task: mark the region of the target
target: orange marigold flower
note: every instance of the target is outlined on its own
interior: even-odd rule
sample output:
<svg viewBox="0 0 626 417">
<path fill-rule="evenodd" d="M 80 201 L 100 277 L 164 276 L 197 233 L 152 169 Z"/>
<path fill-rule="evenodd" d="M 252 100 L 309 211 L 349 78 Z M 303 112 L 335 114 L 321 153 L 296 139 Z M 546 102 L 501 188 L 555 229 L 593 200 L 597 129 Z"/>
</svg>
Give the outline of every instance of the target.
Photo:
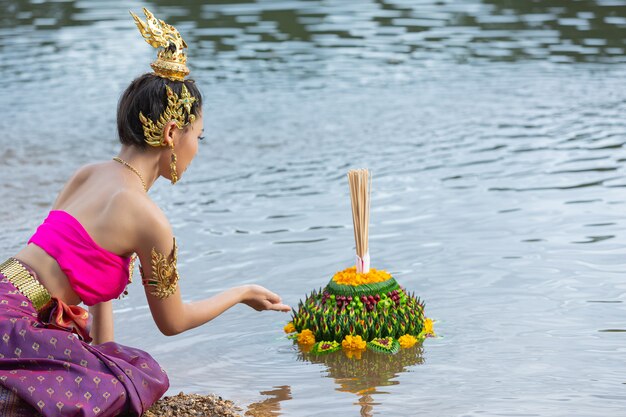
<svg viewBox="0 0 626 417">
<path fill-rule="evenodd" d="M 429 318 L 426 318 L 424 322 L 423 328 L 421 334 L 420 332 L 420 336 L 431 337 L 437 336 L 436 335 L 434 331 L 434 327 L 433 320 Z"/>
<path fill-rule="evenodd" d="M 284 329 L 285 333 L 292 333 L 296 331 L 295 327 L 292 322 L 289 322 L 288 324 L 284 326 Z"/>
<path fill-rule="evenodd" d="M 369 284 L 387 281 L 391 278 L 391 275 L 387 272 L 383 270 L 377 270 L 371 267 L 368 273 L 356 273 L 356 267 L 351 267 L 336 273 L 333 277 L 333 281 L 339 284 L 356 286 L 364 284 Z"/>
<path fill-rule="evenodd" d="M 311 330 L 307 329 L 303 329 L 297 336 L 298 343 L 304 345 L 311 345 L 315 343 L 315 339 L 314 335 Z"/>
<path fill-rule="evenodd" d="M 344 350 L 351 351 L 361 351 L 366 349 L 366 342 L 358 334 L 357 336 L 347 335 L 342 342 L 342 346 Z"/>
<path fill-rule="evenodd" d="M 398 338 L 398 341 L 400 345 L 403 349 L 409 348 L 413 346 L 417 343 L 417 338 L 409 334 L 406 334 Z"/>
</svg>

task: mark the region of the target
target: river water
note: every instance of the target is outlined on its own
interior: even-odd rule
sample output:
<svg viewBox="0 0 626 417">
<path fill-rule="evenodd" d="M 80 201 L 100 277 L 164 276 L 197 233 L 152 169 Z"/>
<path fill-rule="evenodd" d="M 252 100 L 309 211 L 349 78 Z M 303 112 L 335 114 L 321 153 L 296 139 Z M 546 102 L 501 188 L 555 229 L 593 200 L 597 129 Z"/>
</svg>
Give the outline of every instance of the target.
<svg viewBox="0 0 626 417">
<path fill-rule="evenodd" d="M 255 312 L 239 305 L 204 327 L 170 338 L 161 335 L 152 321 L 139 283 L 132 284 L 130 296 L 115 303 L 117 341 L 150 351 L 170 373 L 171 392 L 215 392 L 248 408 L 253 415 L 319 416 L 336 415 L 445 416 L 623 416 L 626 409 L 626 220 L 626 150 L 626 1 L 389 0 L 263 1 L 254 2 L 84 1 L 12 1 L 0 3 L 0 199 L 0 225 L 4 234 L 0 249 L 6 258 L 20 249 L 46 214 L 62 184 L 79 165 L 116 155 L 115 105 L 121 92 L 134 77 L 148 70 L 155 52 L 142 41 L 127 11 L 147 8 L 179 29 L 189 45 L 189 68 L 205 94 L 205 139 L 195 160 L 179 185 L 158 182 L 149 193 L 169 216 L 180 246 L 181 287 L 185 300 L 197 300 L 234 285 L 256 282 L 277 291 L 291 305 L 353 261 L 354 247 L 346 172 L 349 168 L 369 167 L 373 174 L 370 250 L 374 267 L 388 269 L 403 285 L 421 296 L 440 336 L 390 361 L 371 356 L 359 362 L 334 359 L 312 361 L 301 355 L 281 333 L 288 315 Z"/>
</svg>

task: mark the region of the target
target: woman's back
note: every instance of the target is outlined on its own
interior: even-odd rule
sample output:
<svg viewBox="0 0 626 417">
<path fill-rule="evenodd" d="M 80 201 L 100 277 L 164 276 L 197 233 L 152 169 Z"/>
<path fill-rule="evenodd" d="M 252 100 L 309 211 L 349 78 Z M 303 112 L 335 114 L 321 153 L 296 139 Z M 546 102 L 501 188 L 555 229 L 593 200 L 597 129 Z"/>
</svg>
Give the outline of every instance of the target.
<svg viewBox="0 0 626 417">
<path fill-rule="evenodd" d="M 138 179 L 128 176 L 124 167 L 112 161 L 87 165 L 78 170 L 63 188 L 51 210 L 65 213 L 77 221 L 84 231 L 97 247 L 122 258 L 127 258 L 134 252 L 136 243 L 143 227 L 149 227 L 150 219 L 162 214 L 156 205 L 132 182 Z M 81 299 L 73 289 L 68 278 L 55 258 L 38 246 L 32 243 L 14 256 L 32 267 L 38 275 L 41 282 L 52 295 L 72 304 L 78 303 Z"/>
</svg>

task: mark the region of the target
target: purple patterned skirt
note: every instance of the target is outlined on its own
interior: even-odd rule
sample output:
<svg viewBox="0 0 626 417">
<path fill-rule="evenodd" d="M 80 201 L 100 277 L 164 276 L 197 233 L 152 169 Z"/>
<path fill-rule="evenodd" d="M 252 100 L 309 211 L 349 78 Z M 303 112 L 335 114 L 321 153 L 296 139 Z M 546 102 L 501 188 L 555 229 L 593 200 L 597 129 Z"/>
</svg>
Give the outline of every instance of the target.
<svg viewBox="0 0 626 417">
<path fill-rule="evenodd" d="M 58 329 L 46 328 L 29 299 L 22 295 L 4 275 L 0 274 L 0 410 L 2 410 L 2 392 L 12 392 L 31 408 L 32 415 L 63 417 L 68 416 L 139 416 L 163 395 L 169 386 L 167 375 L 153 358 L 143 351 L 110 342 L 99 345 L 90 345 L 84 342 L 74 333 Z"/>
</svg>

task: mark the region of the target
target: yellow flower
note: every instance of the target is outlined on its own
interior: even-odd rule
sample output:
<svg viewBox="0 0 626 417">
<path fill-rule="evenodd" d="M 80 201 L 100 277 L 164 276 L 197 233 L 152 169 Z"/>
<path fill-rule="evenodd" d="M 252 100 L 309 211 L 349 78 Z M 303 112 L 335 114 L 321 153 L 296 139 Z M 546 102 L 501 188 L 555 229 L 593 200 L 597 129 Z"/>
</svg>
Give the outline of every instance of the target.
<svg viewBox="0 0 626 417">
<path fill-rule="evenodd" d="M 342 346 L 344 350 L 349 351 L 361 351 L 366 349 L 366 343 L 358 334 L 357 336 L 347 335 L 342 342 Z"/>
<path fill-rule="evenodd" d="M 288 324 L 284 326 L 284 329 L 285 333 L 292 333 L 296 331 L 295 327 L 292 322 L 289 322 Z"/>
<path fill-rule="evenodd" d="M 420 336 L 431 337 L 437 336 L 436 335 L 434 331 L 434 327 L 433 320 L 429 318 L 426 318 L 424 322 L 423 328 L 421 334 L 420 332 Z"/>
<path fill-rule="evenodd" d="M 313 332 L 308 329 L 303 329 L 302 332 L 297 335 L 297 339 L 299 344 L 304 345 L 311 345 L 315 343 L 315 338 Z"/>
<path fill-rule="evenodd" d="M 386 281 L 390 279 L 391 275 L 387 272 L 383 270 L 378 270 L 371 268 L 368 273 L 365 274 L 356 272 L 356 267 L 351 267 L 336 273 L 333 277 L 333 281 L 338 284 L 345 285 L 359 286 L 357 285 L 376 283 Z"/>
<path fill-rule="evenodd" d="M 409 348 L 413 346 L 417 343 L 417 338 L 409 334 L 406 334 L 397 339 L 403 349 L 405 349 Z"/>
</svg>

